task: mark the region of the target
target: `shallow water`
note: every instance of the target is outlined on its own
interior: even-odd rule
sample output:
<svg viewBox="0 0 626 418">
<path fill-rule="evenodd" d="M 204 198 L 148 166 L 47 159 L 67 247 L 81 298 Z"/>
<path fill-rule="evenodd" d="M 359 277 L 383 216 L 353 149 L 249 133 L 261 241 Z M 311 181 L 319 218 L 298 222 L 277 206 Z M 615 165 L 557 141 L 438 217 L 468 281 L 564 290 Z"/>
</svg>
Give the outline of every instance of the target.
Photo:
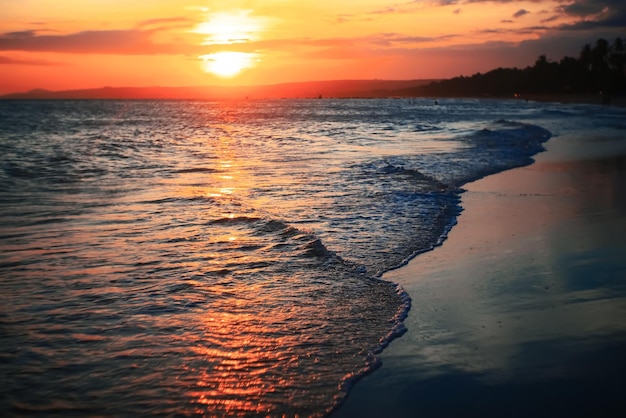
<svg viewBox="0 0 626 418">
<path fill-rule="evenodd" d="M 408 332 L 380 355 L 383 365 L 374 375 L 359 382 L 333 417 L 416 417 L 469 416 L 491 417 L 622 416 L 626 410 L 621 384 L 626 368 L 626 326 L 623 320 L 626 309 L 626 240 L 626 136 L 622 109 L 622 128 L 614 129 L 597 122 L 595 129 L 584 129 L 571 117 L 565 135 L 550 140 L 534 166 L 506 172 L 468 185 L 462 197 L 463 212 L 442 248 L 417 257 L 407 267 L 386 273 L 383 277 L 401 283 L 413 298 L 413 307 L 404 322 Z"/>
<path fill-rule="evenodd" d="M 381 273 L 440 243 L 458 215 L 460 187 L 466 182 L 497 171 L 528 163 L 551 133 L 536 125 L 561 118 L 536 105 L 513 101 L 443 100 L 437 106 L 427 100 L 281 100 L 232 102 L 151 101 L 0 101 L 0 295 L 0 369 L 4 382 L 0 391 L 0 410 L 10 415 L 123 415 L 324 416 L 342 401 L 354 380 L 378 367 L 377 353 L 405 330 L 401 322 L 410 307 L 410 297 L 399 286 L 379 279 Z"/>
</svg>

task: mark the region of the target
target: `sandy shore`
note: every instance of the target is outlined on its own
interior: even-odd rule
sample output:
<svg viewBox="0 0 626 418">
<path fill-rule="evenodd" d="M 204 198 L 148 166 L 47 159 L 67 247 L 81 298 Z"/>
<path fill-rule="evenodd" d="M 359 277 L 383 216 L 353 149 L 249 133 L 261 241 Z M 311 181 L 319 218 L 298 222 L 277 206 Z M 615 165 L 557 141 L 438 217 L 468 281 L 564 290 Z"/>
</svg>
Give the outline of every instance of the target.
<svg viewBox="0 0 626 418">
<path fill-rule="evenodd" d="M 356 384 L 345 403 L 332 417 L 529 417 L 626 416 L 626 397 L 624 393 L 626 374 L 626 141 L 595 143 L 588 138 L 556 137 L 546 144 L 547 152 L 538 155 L 534 165 L 501 173 L 467 185 L 461 200 L 464 211 L 443 246 L 415 258 L 407 266 L 387 274 L 385 278 L 400 283 L 412 296 L 412 309 L 405 323 L 409 331 L 382 353 L 382 367 Z"/>
</svg>

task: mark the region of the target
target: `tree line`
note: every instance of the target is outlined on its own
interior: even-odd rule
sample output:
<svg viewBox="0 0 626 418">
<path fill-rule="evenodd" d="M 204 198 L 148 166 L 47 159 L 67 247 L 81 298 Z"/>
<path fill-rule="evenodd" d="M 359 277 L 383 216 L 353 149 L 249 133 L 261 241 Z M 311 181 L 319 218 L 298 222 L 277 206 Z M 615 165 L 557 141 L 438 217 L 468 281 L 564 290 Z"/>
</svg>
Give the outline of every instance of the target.
<svg viewBox="0 0 626 418">
<path fill-rule="evenodd" d="M 447 97 L 472 96 L 496 96 L 501 97 L 530 94 L 601 94 L 607 97 L 626 94 L 626 82 L 625 67 L 626 55 L 623 39 L 617 38 L 611 43 L 604 39 L 598 39 L 593 46 L 589 44 L 584 45 L 578 58 L 566 56 L 557 62 L 548 60 L 545 55 L 539 56 L 534 65 L 523 69 L 513 68 L 499 68 L 483 74 L 478 73 L 468 77 L 462 76 L 435 82 L 415 88 L 411 93 L 417 96 L 436 96 Z"/>
</svg>

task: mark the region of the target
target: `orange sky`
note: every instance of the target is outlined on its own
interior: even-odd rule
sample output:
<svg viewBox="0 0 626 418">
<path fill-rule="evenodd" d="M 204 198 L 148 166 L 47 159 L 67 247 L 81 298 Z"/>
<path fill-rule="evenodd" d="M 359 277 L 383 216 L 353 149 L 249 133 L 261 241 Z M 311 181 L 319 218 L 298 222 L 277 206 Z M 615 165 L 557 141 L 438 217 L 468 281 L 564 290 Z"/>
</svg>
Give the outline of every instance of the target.
<svg viewBox="0 0 626 418">
<path fill-rule="evenodd" d="M 342 79 L 402 79 L 441 78 L 487 71 L 497 67 L 523 67 L 533 64 L 538 55 L 543 54 L 556 61 L 565 55 L 577 56 L 582 45 L 603 37 L 610 40 L 626 34 L 626 6 L 624 0 L 430 0 L 404 1 L 362 0 L 175 0 L 0 0 L 0 94 L 40 88 L 55 90 L 109 86 L 180 86 L 226 84 L 269 84 L 294 81 Z"/>
</svg>

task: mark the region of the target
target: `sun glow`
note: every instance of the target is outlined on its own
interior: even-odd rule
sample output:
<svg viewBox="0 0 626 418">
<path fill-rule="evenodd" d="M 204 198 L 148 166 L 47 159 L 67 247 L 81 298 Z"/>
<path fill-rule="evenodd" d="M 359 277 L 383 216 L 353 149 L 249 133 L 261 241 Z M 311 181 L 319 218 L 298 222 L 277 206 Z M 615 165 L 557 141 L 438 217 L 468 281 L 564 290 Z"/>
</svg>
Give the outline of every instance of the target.
<svg viewBox="0 0 626 418">
<path fill-rule="evenodd" d="M 226 45 L 253 41 L 258 39 L 258 34 L 265 28 L 265 20 L 260 17 L 254 17 L 248 9 L 243 11 L 220 12 L 212 14 L 208 17 L 207 21 L 201 23 L 195 28 L 194 32 L 207 35 L 203 45 Z"/>
<path fill-rule="evenodd" d="M 260 34 L 267 25 L 267 18 L 253 16 L 251 10 L 235 10 L 212 13 L 208 15 L 205 21 L 197 25 L 193 32 L 205 35 L 203 46 L 219 46 L 221 50 L 227 45 L 241 45 L 258 40 Z M 255 66 L 260 61 L 258 52 L 239 52 L 231 50 L 218 52 L 199 56 L 203 63 L 203 69 L 207 72 L 223 78 L 235 77 L 245 69 Z"/>
<path fill-rule="evenodd" d="M 228 78 L 236 76 L 244 70 L 253 66 L 258 62 L 257 54 L 251 53 L 224 51 L 200 56 L 199 58 L 203 60 L 203 67 L 205 71 L 224 78 Z"/>
</svg>

